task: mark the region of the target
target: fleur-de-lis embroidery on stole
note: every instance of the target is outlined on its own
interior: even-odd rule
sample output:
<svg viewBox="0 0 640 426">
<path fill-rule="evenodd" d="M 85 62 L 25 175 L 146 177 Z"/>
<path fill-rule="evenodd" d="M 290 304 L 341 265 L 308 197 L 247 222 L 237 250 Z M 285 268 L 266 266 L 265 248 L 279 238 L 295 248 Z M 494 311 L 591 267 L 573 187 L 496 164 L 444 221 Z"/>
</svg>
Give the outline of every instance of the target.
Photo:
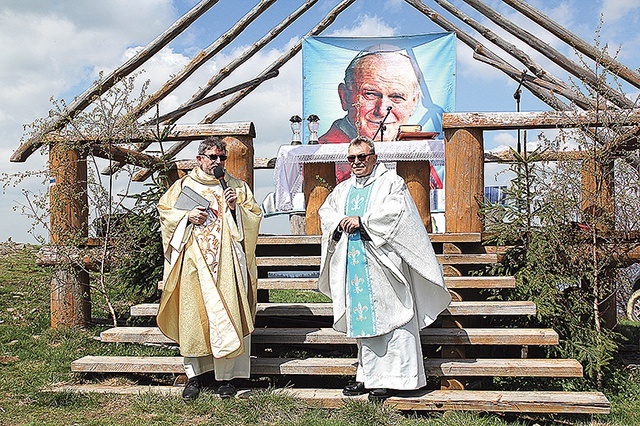
<svg viewBox="0 0 640 426">
<path fill-rule="evenodd" d="M 347 253 L 347 280 L 346 284 L 347 302 L 347 335 L 351 337 L 363 337 L 372 336 L 376 334 L 375 319 L 375 312 L 367 258 L 366 247 L 360 237 L 360 230 L 349 235 Z M 373 185 L 369 185 L 363 188 L 351 187 L 347 199 L 345 207 L 345 214 L 349 216 L 363 216 L 366 211 Z"/>
</svg>

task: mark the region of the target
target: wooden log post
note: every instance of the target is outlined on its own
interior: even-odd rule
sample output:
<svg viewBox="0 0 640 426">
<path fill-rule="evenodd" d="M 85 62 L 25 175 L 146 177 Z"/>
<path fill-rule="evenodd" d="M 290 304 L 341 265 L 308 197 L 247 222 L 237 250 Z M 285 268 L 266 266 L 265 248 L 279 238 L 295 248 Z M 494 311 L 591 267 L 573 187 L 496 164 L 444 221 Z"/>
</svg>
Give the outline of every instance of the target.
<svg viewBox="0 0 640 426">
<path fill-rule="evenodd" d="M 582 210 L 584 215 L 590 218 L 590 222 L 596 224 L 597 232 L 609 234 L 615 230 L 614 185 L 614 164 L 611 160 L 603 162 L 593 158 L 588 158 L 583 163 L 581 185 L 582 183 Z M 616 295 L 614 282 L 616 278 L 616 272 L 614 268 L 608 268 L 600 273 L 599 279 L 603 285 L 607 285 L 615 290 L 600 302 L 598 308 L 603 327 L 611 329 L 617 324 Z"/>
<path fill-rule="evenodd" d="M 481 200 L 484 194 L 484 160 L 483 131 L 479 128 L 459 128 L 445 131 L 445 217 L 447 233 L 476 232 L 482 232 L 483 227 L 479 214 L 479 207 L 478 200 Z"/>
<path fill-rule="evenodd" d="M 447 232 L 482 232 L 482 223 L 478 214 L 479 209 L 478 198 L 484 195 L 484 161 L 483 130 L 478 128 L 460 128 L 452 130 L 445 130 L 445 227 Z M 465 388 L 465 379 L 461 377 L 442 377 L 441 382 L 441 389 L 452 390 Z M 463 346 L 449 346 L 442 347 L 442 356 L 450 358 L 465 358 L 467 349 Z M 463 319 L 443 321 L 443 327 L 464 327 Z M 452 245 L 446 245 L 442 248 L 444 253 L 459 253 L 460 249 Z M 454 299 L 462 300 L 459 295 L 453 293 Z"/>
<path fill-rule="evenodd" d="M 592 158 L 587 158 L 583 163 L 581 184 L 582 186 L 582 208 L 583 214 L 591 218 L 593 222 L 598 224 L 598 231 L 607 232 L 614 230 L 614 217 L 615 213 L 613 200 L 614 182 L 613 178 L 614 174 L 614 165 L 612 160 L 605 163 Z"/>
<path fill-rule="evenodd" d="M 431 232 L 432 230 L 430 207 L 430 161 L 398 161 L 396 170 L 398 175 L 404 178 L 410 193 L 416 205 L 427 232 Z"/>
<path fill-rule="evenodd" d="M 224 136 L 223 140 L 226 144 L 228 158 L 225 164 L 226 169 L 235 177 L 244 181 L 248 184 L 252 191 L 254 191 L 254 157 L 253 136 L 249 135 Z"/>
<path fill-rule="evenodd" d="M 50 171 L 52 182 L 50 189 L 50 242 L 58 250 L 64 253 L 64 246 L 71 248 L 85 242 L 88 234 L 87 158 L 63 142 L 50 146 Z M 63 326 L 88 326 L 91 320 L 91 310 L 88 272 L 79 265 L 72 262 L 57 265 L 51 284 L 51 327 L 56 328 Z"/>
<path fill-rule="evenodd" d="M 303 189 L 305 198 L 306 224 L 306 231 L 307 235 L 317 235 L 321 234 L 320 218 L 318 214 L 318 210 L 324 202 L 327 197 L 336 185 L 335 166 L 333 162 L 328 163 L 305 163 L 303 167 Z"/>
</svg>

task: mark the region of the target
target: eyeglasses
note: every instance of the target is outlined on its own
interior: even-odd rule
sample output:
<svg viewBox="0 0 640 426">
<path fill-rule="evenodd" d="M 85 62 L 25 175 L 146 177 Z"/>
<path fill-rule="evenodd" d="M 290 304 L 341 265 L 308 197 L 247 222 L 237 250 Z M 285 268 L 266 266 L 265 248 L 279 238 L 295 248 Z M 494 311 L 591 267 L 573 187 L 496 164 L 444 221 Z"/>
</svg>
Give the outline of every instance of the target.
<svg viewBox="0 0 640 426">
<path fill-rule="evenodd" d="M 201 154 L 202 156 L 207 157 L 210 161 L 215 162 L 219 157 L 220 159 L 220 161 L 226 161 L 228 157 L 227 155 L 206 154 Z"/>
<path fill-rule="evenodd" d="M 357 155 L 348 155 L 347 157 L 347 161 L 351 163 L 355 162 L 356 158 L 361 162 L 365 161 L 367 157 L 371 155 L 375 155 L 375 153 L 362 154 L 362 153 Z"/>
</svg>

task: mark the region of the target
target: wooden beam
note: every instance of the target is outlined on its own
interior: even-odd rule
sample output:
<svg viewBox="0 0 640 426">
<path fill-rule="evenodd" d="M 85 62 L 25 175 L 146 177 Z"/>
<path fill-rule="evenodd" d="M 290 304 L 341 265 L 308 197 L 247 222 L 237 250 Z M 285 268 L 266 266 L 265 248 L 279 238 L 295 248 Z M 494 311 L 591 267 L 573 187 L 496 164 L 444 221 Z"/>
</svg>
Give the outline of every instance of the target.
<svg viewBox="0 0 640 426">
<path fill-rule="evenodd" d="M 143 101 L 139 107 L 130 114 L 130 117 L 139 118 L 151 108 L 167 96 L 205 63 L 233 41 L 247 27 L 277 0 L 262 0 L 235 24 L 232 28 L 222 35 L 213 43 L 196 55 L 181 71 L 174 75 L 159 89 Z"/>
<path fill-rule="evenodd" d="M 314 5 L 319 0 L 309 0 L 290 15 L 244 52 L 224 67 L 202 87 L 193 95 L 191 99 L 184 103 L 177 109 L 171 112 L 158 117 L 154 122 L 168 122 L 173 123 L 184 115 L 183 111 L 189 111 L 191 106 L 211 97 L 204 98 L 208 93 L 236 69 L 252 57 L 302 15 Z M 271 72 L 273 72 L 278 73 L 278 69 Z M 267 73 L 264 77 L 271 74 Z"/>
<path fill-rule="evenodd" d="M 575 92 L 571 90 L 565 82 L 555 77 L 534 61 L 530 56 L 513 44 L 502 38 L 488 28 L 469 17 L 446 0 L 435 0 L 439 5 L 478 32 L 486 39 L 502 49 L 527 67 L 534 75 L 525 74 L 521 72 L 519 75 L 513 75 L 513 66 L 505 67 L 498 63 L 497 66 L 514 79 L 524 79 L 554 92 L 558 93 L 584 109 L 592 108 L 592 106 L 581 97 L 577 96 Z M 486 57 L 479 55 L 474 55 L 475 59 L 482 60 Z"/>
<path fill-rule="evenodd" d="M 551 152 L 545 151 L 538 154 L 538 161 L 562 161 L 583 160 L 590 154 L 584 151 L 567 151 Z M 484 161 L 486 163 L 516 163 L 515 150 L 503 150 L 505 151 L 493 152 L 485 152 Z"/>
<path fill-rule="evenodd" d="M 262 76 L 255 78 L 221 91 L 209 96 L 199 98 L 196 100 L 192 100 L 175 110 L 157 119 L 153 119 L 146 123 L 147 125 L 151 125 L 155 122 L 160 122 L 168 121 L 173 122 L 186 114 L 190 111 L 212 102 L 230 95 L 246 88 L 260 85 L 266 80 L 274 78 L 278 76 L 280 70 L 274 70 Z"/>
<path fill-rule="evenodd" d="M 606 111 L 598 110 L 565 112 L 561 111 L 528 112 L 474 113 L 443 113 L 443 129 L 479 128 L 485 130 L 545 129 L 560 128 L 592 127 L 605 126 L 613 124 L 628 126 L 636 125 L 640 120 L 640 108 L 635 108 L 624 110 L 615 109 Z"/>
<path fill-rule="evenodd" d="M 139 118 L 172 92 L 199 68 L 233 41 L 250 24 L 275 2 L 275 0 L 263 0 L 252 9 L 229 30 L 197 55 L 178 73 L 174 75 L 159 89 L 154 93 L 145 99 L 135 110 L 128 114 L 128 118 L 133 119 Z M 109 167 L 109 170 L 103 170 L 102 173 L 109 174 L 120 168 L 123 164 L 116 164 Z M 143 141 L 134 149 L 141 151 L 150 145 L 148 141 Z"/>
<path fill-rule="evenodd" d="M 474 59 L 485 58 L 484 62 L 488 63 L 494 66 L 499 64 L 498 69 L 504 70 L 510 68 L 512 72 L 506 74 L 517 82 L 520 81 L 520 71 L 512 66 L 503 59 L 462 30 L 443 17 L 441 13 L 438 13 L 424 4 L 419 0 L 404 0 L 430 19 L 439 26 L 447 31 L 454 32 L 458 39 L 474 50 Z M 552 107 L 557 110 L 569 110 L 569 106 L 560 101 L 552 92 L 529 81 L 525 80 L 523 84 L 533 95 Z"/>
<path fill-rule="evenodd" d="M 566 71 L 577 77 L 587 85 L 620 108 L 633 108 L 633 103 L 620 92 L 612 88 L 607 84 L 593 72 L 573 61 L 551 46 L 505 18 L 480 0 L 463 0 L 468 4 L 499 26 L 545 56 Z"/>
<path fill-rule="evenodd" d="M 83 110 L 93 102 L 94 98 L 104 93 L 119 81 L 144 63 L 179 35 L 190 25 L 220 0 L 203 0 L 178 20 L 169 28 L 140 51 L 128 61 L 95 83 L 71 103 L 67 107 L 44 132 L 38 134 L 24 142 L 12 155 L 10 161 L 15 162 L 23 162 L 43 144 L 42 138 L 44 134 L 58 130 L 65 126 L 77 113 Z"/>
<path fill-rule="evenodd" d="M 97 157 L 124 163 L 130 164 L 141 167 L 149 167 L 158 164 L 165 163 L 162 159 L 116 145 L 103 143 L 91 145 L 91 154 Z"/>
<path fill-rule="evenodd" d="M 245 89 L 223 104 L 218 108 L 205 116 L 201 123 L 213 123 L 255 89 L 255 87 Z M 356 0 L 343 0 L 340 4 L 333 9 L 317 26 L 308 33 L 305 37 L 319 34 L 331 24 L 337 17 L 342 12 Z M 295 45 L 259 74 L 258 77 L 272 71 L 280 68 L 301 50 L 303 36 Z M 153 169 L 143 169 L 134 176 L 133 180 L 138 181 L 144 181 L 153 173 Z M 186 145 L 182 143 L 176 143 L 166 152 L 170 158 L 178 154 Z"/>
<path fill-rule="evenodd" d="M 302 42 L 304 38 L 316 35 L 325 30 L 330 24 L 334 22 L 338 15 L 350 6 L 356 0 L 344 0 L 325 16 L 325 18 L 305 36 L 300 39 L 296 44 L 259 74 L 259 76 L 263 75 L 273 70 L 279 69 L 299 52 L 302 47 Z M 233 98 L 222 105 L 216 110 L 206 115 L 202 122 L 205 123 L 211 123 L 215 121 L 232 107 L 249 94 L 253 89 L 249 88 L 240 93 Z"/>
<path fill-rule="evenodd" d="M 563 41 L 591 59 L 600 63 L 614 74 L 622 78 L 637 88 L 640 88 L 640 74 L 636 71 L 631 69 L 625 65 L 607 55 L 602 51 L 597 49 L 556 22 L 533 7 L 521 0 L 503 0 L 503 2 L 509 5 Z"/>
</svg>

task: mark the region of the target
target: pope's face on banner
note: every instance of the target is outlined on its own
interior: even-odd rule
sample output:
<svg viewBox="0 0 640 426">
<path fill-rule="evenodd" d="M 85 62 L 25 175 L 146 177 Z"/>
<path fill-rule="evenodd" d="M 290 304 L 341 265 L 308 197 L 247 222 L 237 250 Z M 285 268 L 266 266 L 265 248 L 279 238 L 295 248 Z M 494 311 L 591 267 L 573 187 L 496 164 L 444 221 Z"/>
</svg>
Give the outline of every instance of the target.
<svg viewBox="0 0 640 426">
<path fill-rule="evenodd" d="M 358 134 L 372 138 L 378 129 L 387 112 L 388 107 L 392 107 L 385 123 L 384 140 L 395 140 L 400 124 L 405 124 L 414 112 L 420 96 L 419 85 L 415 72 L 408 57 L 397 52 L 382 53 L 365 55 L 355 64 L 352 82 L 347 81 L 339 85 L 339 93 L 343 110 L 347 111 L 348 119 L 356 127 Z M 380 140 L 379 133 L 375 140 Z"/>
</svg>

